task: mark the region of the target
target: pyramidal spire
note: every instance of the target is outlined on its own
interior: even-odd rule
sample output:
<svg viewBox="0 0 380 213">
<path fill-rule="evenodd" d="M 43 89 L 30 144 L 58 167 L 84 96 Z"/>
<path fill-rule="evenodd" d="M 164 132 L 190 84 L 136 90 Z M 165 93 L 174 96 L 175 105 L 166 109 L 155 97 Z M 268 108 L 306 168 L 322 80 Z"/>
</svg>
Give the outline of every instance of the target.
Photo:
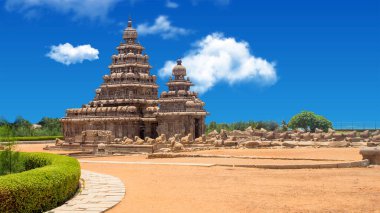
<svg viewBox="0 0 380 213">
<path fill-rule="evenodd" d="M 132 20 L 131 16 L 129 16 L 128 21 L 128 28 L 131 28 L 132 26 Z"/>
</svg>

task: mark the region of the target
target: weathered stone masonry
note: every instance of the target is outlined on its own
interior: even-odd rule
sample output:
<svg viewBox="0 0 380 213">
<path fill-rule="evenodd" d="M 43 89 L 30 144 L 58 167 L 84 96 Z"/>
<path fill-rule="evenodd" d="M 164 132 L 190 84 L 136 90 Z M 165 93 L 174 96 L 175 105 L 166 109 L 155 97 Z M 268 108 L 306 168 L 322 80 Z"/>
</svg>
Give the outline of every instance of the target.
<svg viewBox="0 0 380 213">
<path fill-rule="evenodd" d="M 118 54 L 113 55 L 111 65 L 109 66 L 110 74 L 103 76 L 103 82 L 96 91 L 95 98 L 90 102 L 82 106 L 82 108 L 67 109 L 65 117 L 61 119 L 63 126 L 63 132 L 66 142 L 81 142 L 83 138 L 82 132 L 88 130 L 106 130 L 111 132 L 111 138 L 121 138 L 125 137 L 132 138 L 136 136 L 143 138 L 147 137 L 155 138 L 162 133 L 171 138 L 175 134 L 187 135 L 191 134 L 194 139 L 205 133 L 205 117 L 208 113 L 203 109 L 204 103 L 197 97 L 197 93 L 190 91 L 190 87 L 193 85 L 186 76 L 186 68 L 182 65 L 180 60 L 177 61 L 178 64 L 173 68 L 173 75 L 167 84 L 169 91 L 162 93 L 160 99 L 158 99 L 158 86 L 156 83 L 156 76 L 150 74 L 151 67 L 148 61 L 149 57 L 144 53 L 144 47 L 137 40 L 137 32 L 132 26 L 132 21 L 129 19 L 128 26 L 124 31 L 123 36 L 124 42 L 121 42 L 117 48 Z"/>
</svg>

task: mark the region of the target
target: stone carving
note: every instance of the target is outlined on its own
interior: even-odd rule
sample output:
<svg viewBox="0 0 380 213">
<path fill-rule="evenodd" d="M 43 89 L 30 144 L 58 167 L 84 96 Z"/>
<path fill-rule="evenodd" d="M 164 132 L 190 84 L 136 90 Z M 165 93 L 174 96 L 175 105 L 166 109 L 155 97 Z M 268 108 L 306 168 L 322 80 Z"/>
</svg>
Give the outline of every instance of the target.
<svg viewBox="0 0 380 213">
<path fill-rule="evenodd" d="M 132 26 L 131 19 L 123 33 L 123 41 L 117 47 L 117 53 L 112 56 L 112 61 L 109 67 L 110 73 L 103 76 L 103 82 L 95 91 L 95 96 L 88 104 L 84 104 L 81 108 L 67 109 L 65 117 L 61 119 L 65 141 L 83 143 L 103 143 L 107 144 L 114 141 L 114 138 L 118 138 L 115 143 L 124 143 L 123 137 L 133 138 L 137 136 L 143 138 L 148 137 L 153 139 L 163 134 L 170 138 L 176 134 L 187 135 L 191 133 L 193 137 L 199 137 L 205 133 L 205 118 L 208 114 L 203 107 L 205 103 L 200 100 L 197 93 L 190 91 L 192 83 L 186 76 L 186 69 L 178 59 L 177 65 L 173 67 L 173 78 L 168 82 L 169 92 L 163 92 L 158 99 L 158 92 L 157 77 L 150 74 L 151 68 L 149 61 L 149 56 L 144 53 L 144 48 L 137 40 L 137 31 Z M 166 140 L 159 140 L 164 143 Z M 82 134 L 83 130 L 87 131 Z"/>
<path fill-rule="evenodd" d="M 196 138 L 194 142 L 197 144 L 204 143 L 206 143 L 206 136 L 203 134 L 201 137 L 197 138 Z"/>
<path fill-rule="evenodd" d="M 363 159 L 368 159 L 371 165 L 372 164 L 380 165 L 380 149 L 376 148 L 372 148 L 366 147 L 367 148 L 362 148 L 360 151 L 360 153 L 363 157 Z"/>
<path fill-rule="evenodd" d="M 364 132 L 360 133 L 360 137 L 363 138 L 368 138 L 370 136 L 369 131 L 370 130 L 365 130 L 367 131 L 362 131 Z"/>
<path fill-rule="evenodd" d="M 128 145 L 129 144 L 133 144 L 134 141 L 131 139 L 127 137 L 124 137 L 123 140 L 122 144 Z"/>
<path fill-rule="evenodd" d="M 270 132 L 266 132 L 265 135 L 265 139 L 270 140 L 276 139 L 275 138 L 275 133 L 272 131 L 268 131 Z"/>
<path fill-rule="evenodd" d="M 145 141 L 140 138 L 141 137 L 135 136 L 134 140 L 134 144 L 139 145 L 143 145 Z"/>
<path fill-rule="evenodd" d="M 380 130 L 376 130 L 375 132 L 371 133 L 371 137 L 372 136 L 380 135 Z"/>
<path fill-rule="evenodd" d="M 191 139 L 193 138 L 191 133 L 190 133 L 186 136 L 181 138 L 181 143 L 185 144 L 189 144 L 192 143 L 193 140 Z"/>
<path fill-rule="evenodd" d="M 160 136 L 156 138 L 156 143 L 160 144 L 161 143 L 166 143 L 167 142 L 166 135 L 165 134 L 161 134 Z"/>
<path fill-rule="evenodd" d="M 178 142 L 174 142 L 173 146 L 172 147 L 172 151 L 180 151 L 184 150 L 184 148 L 183 144 L 182 144 Z"/>
<path fill-rule="evenodd" d="M 323 133 L 323 130 L 322 130 L 318 128 L 316 128 L 315 131 L 315 133 Z"/>
<path fill-rule="evenodd" d="M 99 143 L 97 146 L 98 151 L 101 150 L 105 150 L 106 149 L 106 145 L 103 143 Z"/>
<path fill-rule="evenodd" d="M 376 135 L 372 137 L 371 140 L 374 142 L 380 142 L 380 135 Z"/>
<path fill-rule="evenodd" d="M 62 146 L 64 143 L 64 141 L 59 139 L 60 138 L 56 138 L 55 141 L 55 145 L 58 146 Z"/>
<path fill-rule="evenodd" d="M 210 137 L 216 137 L 216 135 L 220 134 L 215 130 L 214 130 L 210 132 L 210 134 L 209 132 L 207 136 Z"/>
<path fill-rule="evenodd" d="M 220 135 L 220 139 L 222 140 L 226 140 L 228 138 L 227 133 L 227 131 L 223 129 L 222 128 Z"/>
<path fill-rule="evenodd" d="M 336 131 L 330 128 L 328 128 L 328 133 L 334 133 Z"/>
<path fill-rule="evenodd" d="M 144 142 L 145 140 L 145 143 L 151 144 L 155 144 L 156 143 L 155 139 L 149 138 L 150 137 L 145 137 Z"/>
</svg>

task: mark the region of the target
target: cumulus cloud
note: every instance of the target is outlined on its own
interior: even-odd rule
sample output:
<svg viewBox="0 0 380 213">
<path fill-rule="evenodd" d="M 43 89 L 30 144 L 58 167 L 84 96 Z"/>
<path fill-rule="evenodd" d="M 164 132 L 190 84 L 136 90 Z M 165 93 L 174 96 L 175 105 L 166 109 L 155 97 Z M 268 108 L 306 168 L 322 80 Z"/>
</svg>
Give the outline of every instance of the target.
<svg viewBox="0 0 380 213">
<path fill-rule="evenodd" d="M 264 59 L 253 55 L 250 52 L 248 43 L 244 41 L 238 41 L 232 37 L 226 37 L 220 33 L 212 33 L 194 44 L 194 48 L 182 58 L 182 63 L 187 69 L 187 74 L 195 84 L 194 90 L 200 93 L 203 93 L 210 89 L 219 82 L 226 82 L 232 85 L 239 82 L 246 81 L 251 81 L 256 83 L 261 86 L 269 86 L 275 84 L 278 78 L 276 73 L 275 64 Z M 172 69 L 176 63 L 173 61 L 166 61 L 163 68 L 159 70 L 160 77 L 166 77 L 171 75 Z"/>
<path fill-rule="evenodd" d="M 167 16 L 161 15 L 155 19 L 155 20 L 154 24 L 150 25 L 147 23 L 141 24 L 137 26 L 137 31 L 142 35 L 147 35 L 160 34 L 163 39 L 167 39 L 174 38 L 180 35 L 186 35 L 190 33 L 191 31 L 187 29 L 182 28 L 173 26 L 170 21 L 169 21 Z"/>
<path fill-rule="evenodd" d="M 97 19 L 102 20 L 106 20 L 109 12 L 120 0 L 5 0 L 5 8 L 9 11 L 17 11 L 24 14 L 29 14 L 32 10 L 34 14 L 43 9 L 48 9 L 53 10 L 59 12 L 63 14 L 72 14 L 74 18 L 87 18 L 91 20 L 95 20 Z M 128 1 L 134 1 L 130 0 Z"/>
<path fill-rule="evenodd" d="M 89 60 L 90 61 L 95 60 L 99 58 L 98 56 L 99 52 L 97 49 L 93 48 L 89 44 L 85 45 L 80 45 L 75 47 L 69 43 L 64 43 L 66 44 L 60 44 L 57 46 L 51 46 L 51 50 L 50 51 L 46 56 L 60 63 L 67 65 L 79 63 L 81 63 L 85 60 Z"/>
<path fill-rule="evenodd" d="M 168 0 L 166 2 L 166 7 L 169 8 L 173 8 L 174 9 L 179 7 L 178 3 Z"/>
</svg>

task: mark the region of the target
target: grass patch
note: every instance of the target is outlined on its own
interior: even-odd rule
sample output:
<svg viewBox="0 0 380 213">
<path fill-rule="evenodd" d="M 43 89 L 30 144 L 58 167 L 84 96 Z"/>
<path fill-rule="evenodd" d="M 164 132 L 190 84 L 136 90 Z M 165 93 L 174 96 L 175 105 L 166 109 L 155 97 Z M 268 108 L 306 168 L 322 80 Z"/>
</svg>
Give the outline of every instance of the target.
<svg viewBox="0 0 380 213">
<path fill-rule="evenodd" d="M 0 142 L 5 142 L 10 140 L 15 141 L 38 141 L 51 140 L 55 140 L 57 138 L 62 139 L 65 137 L 61 136 L 26 136 L 24 137 L 0 137 Z"/>
</svg>

